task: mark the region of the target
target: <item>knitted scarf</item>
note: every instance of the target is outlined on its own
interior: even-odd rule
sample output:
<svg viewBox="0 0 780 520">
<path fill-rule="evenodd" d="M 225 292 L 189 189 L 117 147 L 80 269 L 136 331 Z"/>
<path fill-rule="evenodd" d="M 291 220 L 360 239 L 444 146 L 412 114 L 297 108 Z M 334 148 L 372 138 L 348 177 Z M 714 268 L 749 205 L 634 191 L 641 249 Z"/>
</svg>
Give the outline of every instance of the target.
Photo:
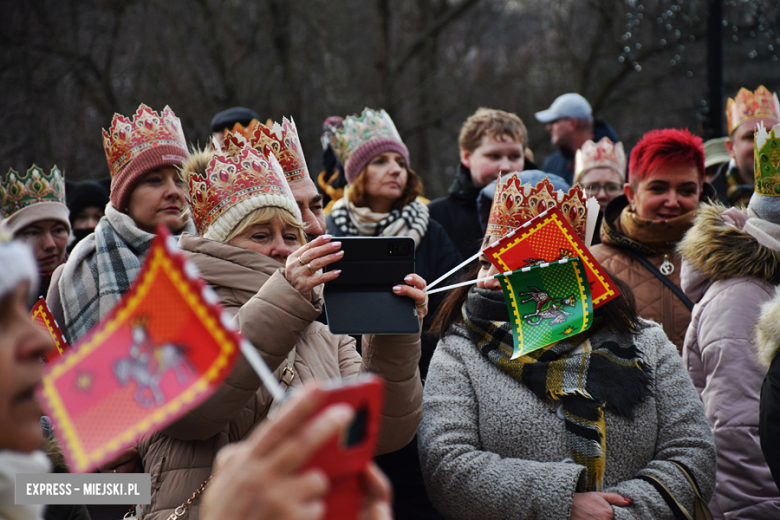
<svg viewBox="0 0 780 520">
<path fill-rule="evenodd" d="M 367 208 L 358 208 L 348 201 L 347 191 L 345 189 L 345 196 L 336 202 L 331 213 L 334 222 L 344 235 L 349 236 L 409 236 L 413 238 L 417 247 L 426 232 L 429 222 L 429 212 L 427 206 L 416 199 L 402 208 L 395 209 L 389 213 L 376 213 Z"/>
<path fill-rule="evenodd" d="M 109 202 L 105 215 L 98 224 L 94 232 L 77 244 L 64 268 L 58 287 L 65 320 L 65 333 L 70 343 L 74 344 L 104 317 L 119 301 L 135 280 L 154 235 L 138 228 L 129 216 L 118 211 Z M 195 234 L 194 224 L 189 220 L 183 231 Z"/>
<path fill-rule="evenodd" d="M 536 351 L 514 360 L 510 359 L 513 349 L 513 341 L 508 312 L 502 293 L 475 288 L 470 291 L 462 311 L 468 335 L 483 355 L 502 370 L 525 385 L 540 398 L 561 402 L 563 409 L 567 440 L 574 461 L 586 468 L 587 486 L 588 491 L 601 491 L 603 484 L 606 450 L 605 409 L 633 421 L 635 407 L 653 394 L 650 388 L 652 380 L 651 368 L 642 360 L 641 353 L 633 343 L 630 335 L 615 333 L 607 324 L 596 321 L 590 330 Z"/>
</svg>

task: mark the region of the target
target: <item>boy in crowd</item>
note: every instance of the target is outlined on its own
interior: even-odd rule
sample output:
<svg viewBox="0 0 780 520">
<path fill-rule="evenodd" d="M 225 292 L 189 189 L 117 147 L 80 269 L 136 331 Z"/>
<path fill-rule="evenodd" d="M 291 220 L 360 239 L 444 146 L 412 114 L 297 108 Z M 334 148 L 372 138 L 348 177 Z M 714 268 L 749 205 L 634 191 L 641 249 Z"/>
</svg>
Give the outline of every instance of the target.
<svg viewBox="0 0 780 520">
<path fill-rule="evenodd" d="M 432 201 L 428 205 L 430 216 L 442 225 L 464 258 L 469 258 L 477 252 L 484 236 L 484 231 L 479 222 L 476 203 L 480 190 L 496 179 L 499 174 L 536 168 L 525 156 L 524 150 L 529 136 L 526 127 L 517 115 L 496 109 L 480 108 L 463 123 L 459 136 L 460 162 L 455 179 L 449 190 L 449 195 Z"/>
</svg>

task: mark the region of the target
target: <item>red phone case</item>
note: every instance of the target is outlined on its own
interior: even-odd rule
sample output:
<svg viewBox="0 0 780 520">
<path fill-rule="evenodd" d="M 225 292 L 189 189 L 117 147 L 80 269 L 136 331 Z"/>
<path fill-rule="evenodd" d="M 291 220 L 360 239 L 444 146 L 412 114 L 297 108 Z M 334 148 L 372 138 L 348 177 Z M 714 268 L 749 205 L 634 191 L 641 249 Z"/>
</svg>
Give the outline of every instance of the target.
<svg viewBox="0 0 780 520">
<path fill-rule="evenodd" d="M 304 469 L 318 468 L 326 473 L 330 479 L 330 490 L 326 498 L 326 509 L 325 520 L 351 520 L 357 518 L 363 493 L 361 483 L 360 474 L 370 462 L 375 452 L 384 398 L 384 381 L 375 375 L 364 374 L 343 385 L 328 391 L 328 397 L 322 408 L 338 403 L 350 404 L 356 411 L 356 418 L 348 429 L 339 433 L 321 447 L 305 465 Z M 364 427 L 360 440 L 355 443 L 355 438 L 360 432 L 362 423 Z"/>
</svg>

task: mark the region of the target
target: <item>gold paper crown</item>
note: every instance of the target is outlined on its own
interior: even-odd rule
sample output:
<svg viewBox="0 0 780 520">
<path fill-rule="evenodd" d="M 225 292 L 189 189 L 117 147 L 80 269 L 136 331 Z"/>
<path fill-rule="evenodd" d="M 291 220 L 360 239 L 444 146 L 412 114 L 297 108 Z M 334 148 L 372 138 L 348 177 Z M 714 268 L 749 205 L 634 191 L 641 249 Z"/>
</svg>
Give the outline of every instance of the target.
<svg viewBox="0 0 780 520">
<path fill-rule="evenodd" d="M 360 116 L 349 116 L 345 118 L 341 126 L 333 129 L 333 148 L 342 165 L 346 166 L 348 161 L 352 154 L 367 142 L 379 139 L 391 139 L 403 142 L 391 118 L 384 109 L 377 111 L 366 107 Z"/>
<path fill-rule="evenodd" d="M 239 134 L 249 141 L 256 128 L 260 124 L 259 120 L 253 118 L 245 128 L 240 122 L 236 122 L 233 127 L 232 130 L 224 129 L 223 136 L 229 132 L 233 134 Z"/>
<path fill-rule="evenodd" d="M 288 184 L 300 181 L 309 176 L 308 170 L 296 126 L 293 119 L 288 120 L 285 116 L 281 125 L 275 122 L 267 125 L 257 124 L 248 140 L 250 145 L 267 156 L 272 153 L 280 163 Z"/>
<path fill-rule="evenodd" d="M 760 122 L 754 138 L 754 162 L 755 192 L 762 195 L 776 197 L 780 196 L 780 124 L 775 125 L 768 133 L 762 122 Z"/>
<path fill-rule="evenodd" d="M 103 144 L 112 178 L 128 163 L 149 148 L 164 145 L 174 146 L 180 148 L 184 157 L 188 155 L 186 142 L 180 121 L 167 105 L 160 114 L 142 103 L 131 120 L 120 114 L 115 113 L 109 131 L 103 130 Z"/>
<path fill-rule="evenodd" d="M 55 165 L 48 175 L 39 167 L 34 165 L 22 176 L 11 168 L 7 174 L 5 179 L 0 181 L 0 201 L 2 205 L 3 215 L 7 218 L 24 208 L 40 202 L 57 202 L 65 204 L 65 185 L 61 171 Z"/>
<path fill-rule="evenodd" d="M 192 208 L 195 225 L 199 235 L 212 240 L 223 241 L 241 220 L 245 216 L 253 210 L 263 207 L 279 207 L 287 210 L 300 220 L 300 212 L 290 189 L 285 179 L 281 166 L 272 154 L 267 156 L 252 147 L 241 135 L 227 132 L 221 148 L 212 142 L 212 146 L 215 150 L 204 172 L 192 171 L 188 179 L 188 201 Z"/>
<path fill-rule="evenodd" d="M 502 237 L 513 231 L 526 222 L 553 206 L 559 206 L 564 216 L 583 240 L 586 233 L 586 223 L 587 211 L 585 194 L 579 186 L 575 185 L 565 194 L 561 191 L 555 192 L 552 184 L 546 177 L 534 187 L 529 183 L 523 185 L 519 172 L 515 172 L 498 179 L 487 227 L 487 235 Z"/>
<path fill-rule="evenodd" d="M 780 103 L 776 94 L 772 94 L 762 84 L 754 93 L 744 88 L 740 89 L 735 99 L 728 98 L 726 110 L 728 133 L 730 136 L 737 127 L 744 122 L 753 119 L 770 118 L 780 122 Z"/>
<path fill-rule="evenodd" d="M 616 145 L 607 137 L 603 137 L 598 143 L 588 140 L 583 145 L 576 153 L 575 159 L 574 182 L 577 183 L 582 175 L 592 169 L 601 167 L 610 168 L 620 175 L 621 180 L 625 178 L 626 158 L 623 145 L 619 141 Z"/>
</svg>

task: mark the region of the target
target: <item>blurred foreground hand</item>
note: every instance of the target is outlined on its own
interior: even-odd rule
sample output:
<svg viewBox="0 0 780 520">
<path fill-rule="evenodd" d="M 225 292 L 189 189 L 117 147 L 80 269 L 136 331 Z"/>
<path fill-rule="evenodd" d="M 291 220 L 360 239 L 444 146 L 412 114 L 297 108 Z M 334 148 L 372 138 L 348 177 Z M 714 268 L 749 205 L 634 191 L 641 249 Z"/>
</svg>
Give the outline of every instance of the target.
<svg viewBox="0 0 780 520">
<path fill-rule="evenodd" d="M 355 412 L 349 405 L 335 404 L 318 414 L 327 392 L 315 385 L 304 388 L 282 407 L 273 419 L 264 421 L 245 441 L 226 446 L 218 453 L 215 465 L 216 475 L 204 494 L 201 517 L 205 520 L 221 520 L 225 518 L 239 518 L 247 520 L 316 520 L 324 515 L 324 500 L 329 484 L 326 474 L 317 470 L 299 471 L 309 458 L 334 434 L 348 426 Z M 359 520 L 391 520 L 391 489 L 388 481 L 372 462 L 364 474 L 364 503 Z"/>
</svg>

